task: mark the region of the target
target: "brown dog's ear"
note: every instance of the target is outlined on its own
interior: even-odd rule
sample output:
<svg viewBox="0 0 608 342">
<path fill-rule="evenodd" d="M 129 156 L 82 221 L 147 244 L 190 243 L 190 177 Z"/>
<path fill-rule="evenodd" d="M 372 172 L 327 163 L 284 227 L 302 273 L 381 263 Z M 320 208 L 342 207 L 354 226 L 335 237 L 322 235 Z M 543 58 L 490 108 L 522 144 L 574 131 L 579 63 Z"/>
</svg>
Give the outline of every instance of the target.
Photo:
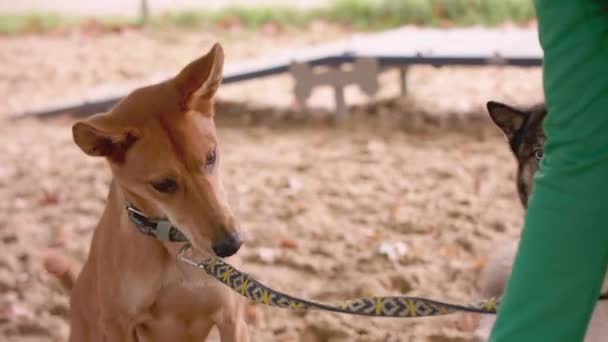
<svg viewBox="0 0 608 342">
<path fill-rule="evenodd" d="M 111 161 L 119 163 L 123 161 L 127 150 L 139 137 L 139 132 L 134 128 L 130 128 L 122 127 L 114 122 L 108 113 L 94 115 L 86 120 L 75 123 L 72 128 L 73 138 L 76 144 L 87 154 L 91 156 L 99 156 L 108 157 Z"/>
<path fill-rule="evenodd" d="M 204 100 L 210 101 L 215 94 L 221 82 L 222 78 L 224 59 L 224 53 L 220 44 L 216 43 L 206 55 L 192 62 L 183 69 L 175 78 L 175 83 L 182 97 L 182 106 L 186 109 L 196 109 L 199 101 Z"/>
<path fill-rule="evenodd" d="M 512 139 L 517 131 L 521 128 L 525 120 L 527 113 L 502 103 L 493 101 L 488 101 L 486 107 L 494 123 L 504 132 L 508 139 Z"/>
</svg>

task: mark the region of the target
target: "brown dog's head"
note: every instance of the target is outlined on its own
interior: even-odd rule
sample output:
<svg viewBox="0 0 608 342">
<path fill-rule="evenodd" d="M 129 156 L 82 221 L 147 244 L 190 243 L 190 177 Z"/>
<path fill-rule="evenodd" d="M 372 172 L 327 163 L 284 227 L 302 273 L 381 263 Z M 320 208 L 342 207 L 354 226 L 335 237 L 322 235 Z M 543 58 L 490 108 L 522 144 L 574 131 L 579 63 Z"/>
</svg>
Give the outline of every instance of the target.
<svg viewBox="0 0 608 342">
<path fill-rule="evenodd" d="M 542 124 L 547 112 L 544 104 L 538 105 L 524 109 L 520 109 L 501 103 L 491 101 L 487 103 L 487 109 L 492 119 L 499 128 L 504 132 L 508 139 L 512 151 L 517 160 L 518 165 L 517 178 L 517 188 L 520 199 L 524 207 L 527 207 L 528 198 L 532 190 L 533 184 L 534 176 L 539 167 L 540 160 L 542 159 L 545 140 L 545 136 Z"/>
<path fill-rule="evenodd" d="M 88 155 L 106 157 L 111 167 L 115 180 L 127 199 L 150 216 L 166 217 L 179 227 L 196 248 L 207 249 L 211 247 L 217 256 L 226 257 L 236 253 L 241 244 L 235 220 L 226 201 L 220 175 L 221 155 L 215 128 L 213 99 L 221 81 L 224 58 L 222 47 L 216 43 L 206 55 L 190 63 L 175 77 L 164 82 L 135 90 L 108 112 L 95 115 L 73 125 L 73 136 L 77 145 Z"/>
</svg>

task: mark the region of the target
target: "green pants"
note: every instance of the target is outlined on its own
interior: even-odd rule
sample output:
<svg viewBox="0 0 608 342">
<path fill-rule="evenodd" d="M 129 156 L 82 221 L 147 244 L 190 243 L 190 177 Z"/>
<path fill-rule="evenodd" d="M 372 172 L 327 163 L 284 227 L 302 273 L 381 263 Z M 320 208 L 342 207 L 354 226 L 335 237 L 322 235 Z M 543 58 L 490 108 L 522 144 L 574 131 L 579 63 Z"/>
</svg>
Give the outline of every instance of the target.
<svg viewBox="0 0 608 342">
<path fill-rule="evenodd" d="M 548 113 L 544 126 L 548 139 L 527 212 L 520 246 L 490 340 L 494 342 L 582 341 L 599 293 L 608 262 L 608 0 L 535 0 L 540 38 L 544 53 L 543 80 Z"/>
</svg>

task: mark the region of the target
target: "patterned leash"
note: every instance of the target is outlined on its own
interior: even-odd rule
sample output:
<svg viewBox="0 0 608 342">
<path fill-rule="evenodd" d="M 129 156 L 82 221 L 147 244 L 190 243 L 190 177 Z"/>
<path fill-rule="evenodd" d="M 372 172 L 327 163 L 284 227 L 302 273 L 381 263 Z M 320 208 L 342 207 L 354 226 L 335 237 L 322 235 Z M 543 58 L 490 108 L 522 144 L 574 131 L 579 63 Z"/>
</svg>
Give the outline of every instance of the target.
<svg viewBox="0 0 608 342">
<path fill-rule="evenodd" d="M 456 312 L 470 312 L 486 314 L 495 314 L 499 303 L 499 299 L 491 298 L 464 305 L 453 304 L 417 297 L 394 296 L 361 298 L 350 300 L 337 304 L 328 304 L 297 298 L 272 289 L 256 280 L 249 275 L 236 269 L 219 258 L 213 257 L 202 262 L 196 262 L 186 257 L 185 253 L 192 247 L 187 242 L 181 249 L 178 255 L 179 260 L 204 270 L 209 274 L 236 292 L 254 302 L 265 305 L 296 310 L 308 310 L 313 309 L 353 315 L 381 317 L 424 317 L 450 314 Z"/>
<path fill-rule="evenodd" d="M 336 304 L 328 304 L 297 298 L 272 289 L 262 284 L 247 274 L 238 270 L 220 259 L 214 257 L 202 262 L 195 262 L 184 255 L 191 247 L 185 235 L 167 220 L 148 217 L 128 202 L 126 208 L 129 217 L 141 233 L 163 241 L 174 242 L 186 242 L 178 254 L 179 260 L 204 270 L 209 274 L 238 293 L 254 302 L 276 307 L 298 310 L 308 310 L 313 309 L 347 314 L 378 317 L 424 317 L 442 315 L 458 312 L 471 312 L 485 314 L 496 314 L 499 303 L 499 298 L 490 298 L 463 305 L 454 304 L 417 297 L 410 297 L 398 296 L 359 298 Z M 599 299 L 603 300 L 608 299 L 608 294 L 602 294 Z"/>
</svg>

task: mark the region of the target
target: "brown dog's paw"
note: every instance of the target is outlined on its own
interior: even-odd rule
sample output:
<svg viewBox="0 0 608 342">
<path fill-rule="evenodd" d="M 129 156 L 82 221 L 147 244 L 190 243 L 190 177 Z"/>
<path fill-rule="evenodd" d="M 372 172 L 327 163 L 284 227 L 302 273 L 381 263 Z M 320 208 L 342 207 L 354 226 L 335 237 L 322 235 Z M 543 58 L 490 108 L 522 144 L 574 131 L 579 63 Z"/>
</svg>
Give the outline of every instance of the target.
<svg viewBox="0 0 608 342">
<path fill-rule="evenodd" d="M 257 324 L 260 318 L 260 314 L 259 309 L 256 305 L 252 304 L 248 304 L 245 309 L 245 316 L 246 322 L 250 324 L 255 325 Z"/>
</svg>

